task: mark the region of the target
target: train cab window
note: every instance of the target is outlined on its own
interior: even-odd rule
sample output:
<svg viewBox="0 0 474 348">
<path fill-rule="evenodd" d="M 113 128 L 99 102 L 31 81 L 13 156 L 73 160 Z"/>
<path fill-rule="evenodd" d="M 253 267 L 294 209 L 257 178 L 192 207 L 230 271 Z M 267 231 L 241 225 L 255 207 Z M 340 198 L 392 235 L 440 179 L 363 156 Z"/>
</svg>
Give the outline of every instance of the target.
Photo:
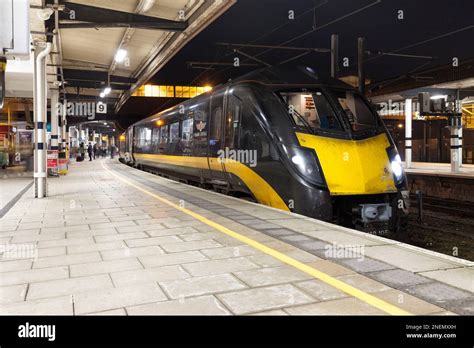
<svg viewBox="0 0 474 348">
<path fill-rule="evenodd" d="M 377 124 L 376 118 L 373 112 L 360 96 L 352 91 L 336 91 L 332 93 L 334 93 L 340 105 L 344 111 L 351 126 L 354 131 L 366 130 L 375 128 Z"/>
<path fill-rule="evenodd" d="M 170 125 L 170 143 L 174 143 L 178 142 L 179 138 L 179 122 L 176 122 Z"/>
<path fill-rule="evenodd" d="M 314 130 L 315 129 L 339 131 L 343 129 L 334 111 L 325 95 L 321 92 L 283 92 L 279 95 L 286 104 L 289 113 L 297 126 L 308 127 Z"/>
</svg>

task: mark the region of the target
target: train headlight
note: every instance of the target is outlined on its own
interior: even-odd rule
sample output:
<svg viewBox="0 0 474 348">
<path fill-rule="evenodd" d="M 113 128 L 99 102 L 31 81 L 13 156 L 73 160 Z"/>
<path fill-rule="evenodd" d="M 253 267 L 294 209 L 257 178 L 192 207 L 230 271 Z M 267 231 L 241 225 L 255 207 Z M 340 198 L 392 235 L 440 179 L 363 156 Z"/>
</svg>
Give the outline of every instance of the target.
<svg viewBox="0 0 474 348">
<path fill-rule="evenodd" d="M 395 176 L 396 180 L 399 181 L 403 178 L 403 173 L 402 162 L 400 156 L 397 154 L 394 158 L 391 163 L 391 167 L 392 171 Z"/>
<path fill-rule="evenodd" d="M 305 175 L 312 175 L 315 169 L 311 164 L 312 163 L 307 163 L 303 157 L 299 155 L 296 155 L 291 158 L 291 159 L 293 163 L 297 166 L 301 173 L 303 173 Z"/>
<path fill-rule="evenodd" d="M 325 183 L 322 172 L 320 171 L 316 153 L 312 150 L 300 147 L 294 146 L 288 146 L 280 144 L 280 148 L 285 155 L 290 161 L 292 166 L 304 179 L 313 184 L 320 186 L 326 186 Z"/>
<path fill-rule="evenodd" d="M 404 183 L 406 183 L 406 180 L 400 156 L 397 151 L 396 148 L 393 147 L 388 150 L 388 156 L 390 160 L 390 165 L 393 176 L 395 183 L 398 187 Z"/>
</svg>

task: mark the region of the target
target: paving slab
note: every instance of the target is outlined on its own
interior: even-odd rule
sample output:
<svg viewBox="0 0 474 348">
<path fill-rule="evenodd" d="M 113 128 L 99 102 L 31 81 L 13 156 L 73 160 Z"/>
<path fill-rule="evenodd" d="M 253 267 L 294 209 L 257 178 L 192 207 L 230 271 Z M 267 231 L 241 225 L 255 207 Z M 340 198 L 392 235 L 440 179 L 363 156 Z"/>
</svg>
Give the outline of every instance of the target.
<svg viewBox="0 0 474 348">
<path fill-rule="evenodd" d="M 174 300 L 149 304 L 127 307 L 127 311 L 129 315 L 213 315 L 227 315 L 232 314 L 217 299 L 216 297 L 212 296 L 200 296 L 202 297 L 185 298 L 178 300 Z"/>
<path fill-rule="evenodd" d="M 290 284 L 285 284 L 251 289 L 228 293 L 216 296 L 234 313 L 239 315 L 260 312 L 266 310 L 276 309 L 301 304 L 313 302 L 315 300 L 296 288 Z"/>
</svg>

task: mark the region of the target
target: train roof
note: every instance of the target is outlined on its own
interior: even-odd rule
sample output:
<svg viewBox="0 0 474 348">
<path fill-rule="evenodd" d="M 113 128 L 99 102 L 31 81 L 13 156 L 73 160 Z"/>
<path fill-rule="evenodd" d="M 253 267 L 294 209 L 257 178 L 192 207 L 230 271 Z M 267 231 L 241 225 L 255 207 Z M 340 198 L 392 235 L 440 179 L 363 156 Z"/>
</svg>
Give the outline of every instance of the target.
<svg viewBox="0 0 474 348">
<path fill-rule="evenodd" d="M 317 72 L 317 70 L 311 67 L 301 66 L 296 67 L 278 66 L 273 67 L 269 67 L 256 70 L 231 81 L 230 83 L 234 83 L 248 81 L 252 81 L 272 86 L 273 85 L 277 87 L 287 85 L 325 85 L 330 87 L 343 88 L 348 88 L 352 89 L 353 87 L 345 83 L 340 80 L 328 77 L 322 76 Z"/>
<path fill-rule="evenodd" d="M 212 91 L 216 91 L 226 87 L 240 83 L 247 83 L 262 84 L 270 88 L 278 89 L 294 86 L 324 86 L 336 88 L 353 89 L 353 87 L 337 79 L 325 77 L 320 77 L 314 68 L 301 66 L 297 67 L 276 66 L 259 69 L 246 74 L 221 85 L 216 86 Z M 158 116 L 176 108 L 177 105 L 155 114 L 134 124 L 137 125 L 150 122 Z M 180 104 L 192 102 L 192 100 L 196 101 L 201 98 L 205 98 L 207 94 L 212 93 L 211 91 L 186 101 Z"/>
</svg>

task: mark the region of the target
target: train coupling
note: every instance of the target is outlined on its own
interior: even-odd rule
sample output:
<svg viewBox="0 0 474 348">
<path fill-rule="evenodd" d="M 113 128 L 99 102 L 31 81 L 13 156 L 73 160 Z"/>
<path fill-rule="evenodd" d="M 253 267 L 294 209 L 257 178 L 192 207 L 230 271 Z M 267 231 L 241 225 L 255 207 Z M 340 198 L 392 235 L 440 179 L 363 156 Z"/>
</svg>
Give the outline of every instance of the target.
<svg viewBox="0 0 474 348">
<path fill-rule="evenodd" d="M 388 222 L 392 217 L 392 208 L 389 203 L 384 203 L 380 204 L 361 204 L 352 211 L 358 214 L 360 219 L 364 224 L 376 222 Z"/>
</svg>

